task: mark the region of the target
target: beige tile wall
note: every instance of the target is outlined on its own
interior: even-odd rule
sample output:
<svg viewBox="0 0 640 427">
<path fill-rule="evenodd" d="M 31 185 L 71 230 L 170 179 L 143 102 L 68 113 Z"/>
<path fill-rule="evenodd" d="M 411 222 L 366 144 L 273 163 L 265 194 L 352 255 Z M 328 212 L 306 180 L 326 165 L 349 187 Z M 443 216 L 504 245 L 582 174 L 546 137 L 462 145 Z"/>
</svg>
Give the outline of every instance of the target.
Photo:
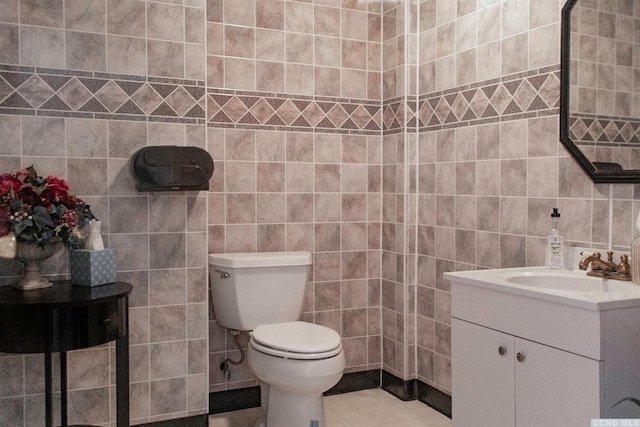
<svg viewBox="0 0 640 427">
<path fill-rule="evenodd" d="M 381 137 L 382 119 L 380 106 L 381 6 L 377 2 L 329 1 L 306 2 L 276 0 L 208 1 L 207 18 L 208 109 L 207 114 L 209 147 L 218 167 L 209 194 L 209 252 L 308 250 L 313 253 L 314 264 L 307 291 L 303 316 L 305 320 L 332 327 L 342 335 L 347 361 L 347 372 L 374 369 L 381 367 L 380 288 Z M 225 358 L 240 359 L 228 332 L 217 323 L 213 314 L 210 324 L 210 390 L 216 391 L 256 385 L 246 366 L 231 366 L 231 377 L 228 381 L 218 367 Z M 246 348 L 247 336 L 242 333 L 241 342 Z"/>
<path fill-rule="evenodd" d="M 206 252 L 311 250 L 315 266 L 304 306 L 304 319 L 333 327 L 343 335 L 349 371 L 382 368 L 404 379 L 417 378 L 445 391 L 450 391 L 449 284 L 441 279 L 443 271 L 541 264 L 551 207 L 558 206 L 562 214 L 561 228 L 568 243 L 627 249 L 634 234 L 635 187 L 631 185 L 593 185 L 557 142 L 557 86 L 560 0 L 361 2 L 353 0 L 190 0 L 183 3 L 133 0 L 64 1 L 0 0 L 0 164 L 2 171 L 34 163 L 42 173 L 63 175 L 104 221 L 107 245 L 117 249 L 119 277 L 136 285 L 131 299 L 132 419 L 137 423 L 206 412 L 206 392 L 255 385 L 246 365 L 234 370 L 228 382 L 216 368 L 225 356 L 238 357 L 225 330 L 206 318 Z M 133 192 L 126 159 L 139 147 L 167 142 L 207 147 L 217 163 L 209 194 L 150 196 Z M 0 382 L 0 419 L 7 424 L 31 423 L 44 417 L 41 355 L 1 355 L 0 362 L 9 377 Z M 83 376 L 87 360 L 111 357 L 108 346 L 74 353 L 74 399 L 82 410 L 72 414 L 72 422 L 110 423 L 114 405 L 105 410 L 100 398 L 114 394 L 109 375 Z M 20 273 L 17 264 L 2 260 L 3 282 L 14 280 Z M 52 274 L 66 275 L 64 252 L 45 267 Z"/>
<path fill-rule="evenodd" d="M 418 194 L 417 273 L 417 378 L 445 391 L 450 391 L 450 284 L 442 280 L 443 271 L 535 265 L 543 265 L 545 240 L 551 225 L 549 216 L 553 207 L 559 207 L 561 214 L 560 230 L 570 246 L 614 247 L 628 251 L 634 235 L 633 216 L 638 212 L 635 185 L 594 185 L 558 141 L 558 121 L 557 117 L 560 10 L 565 1 L 465 1 L 451 2 L 427 0 L 420 3 L 422 9 L 435 12 L 435 19 L 424 19 L 425 26 L 420 28 L 420 66 L 421 124 L 417 155 L 419 166 L 417 177 Z"/>
<path fill-rule="evenodd" d="M 205 193 L 150 194 L 136 192 L 127 159 L 142 146 L 168 144 L 207 147 L 205 119 L 205 1 L 167 2 L 128 0 L 0 0 L 0 170 L 6 172 L 33 164 L 41 175 L 56 175 L 67 179 L 73 192 L 88 202 L 101 222 L 106 246 L 116 249 L 118 279 L 134 284 L 130 300 L 131 423 L 136 424 L 208 413 L 208 345 L 206 256 L 207 244 L 207 199 Z M 69 353 L 70 424 L 115 425 L 114 346 L 106 345 Z M 43 355 L 0 355 L 0 425 L 42 425 L 44 421 L 44 388 Z M 46 272 L 57 278 L 68 277 L 66 250 L 61 250 L 43 265 Z M 17 261 L 1 260 L 0 273 L 2 284 L 14 283 L 22 272 Z"/>
<path fill-rule="evenodd" d="M 383 19 L 383 39 L 384 43 L 383 60 L 383 107 L 384 129 L 383 133 L 382 234 L 382 273 L 381 292 L 383 341 L 382 346 L 384 370 L 404 380 L 415 378 L 415 360 L 413 348 L 415 344 L 415 301 L 414 270 L 415 260 L 412 247 L 415 243 L 415 204 L 411 196 L 415 191 L 415 159 L 412 152 L 416 138 L 416 124 L 411 122 L 411 111 L 416 111 L 415 83 L 417 79 L 416 73 L 415 44 L 418 10 L 417 3 L 399 2 L 385 5 Z"/>
</svg>

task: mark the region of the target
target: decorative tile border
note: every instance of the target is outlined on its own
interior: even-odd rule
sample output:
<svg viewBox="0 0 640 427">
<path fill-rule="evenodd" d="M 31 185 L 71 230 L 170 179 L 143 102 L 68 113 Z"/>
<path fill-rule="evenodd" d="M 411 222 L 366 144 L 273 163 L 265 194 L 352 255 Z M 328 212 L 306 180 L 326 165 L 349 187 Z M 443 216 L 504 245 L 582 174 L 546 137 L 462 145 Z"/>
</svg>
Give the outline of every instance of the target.
<svg viewBox="0 0 640 427">
<path fill-rule="evenodd" d="M 207 124 L 212 127 L 223 127 L 373 134 L 386 133 L 396 133 L 406 129 L 433 130 L 556 113 L 559 106 L 559 66 L 554 66 L 492 80 L 415 97 L 400 97 L 384 101 L 382 106 L 375 101 L 368 101 L 332 98 L 301 97 L 240 91 L 208 90 Z"/>
<path fill-rule="evenodd" d="M 634 147 L 640 147 L 640 120 L 634 118 L 590 115 L 586 114 L 582 114 L 569 117 L 569 131 L 571 139 L 578 144 L 585 145 L 593 145 L 615 147 L 615 146 Z"/>
<path fill-rule="evenodd" d="M 435 130 L 530 117 L 557 113 L 559 106 L 560 83 L 558 66 L 554 66 L 501 78 L 463 86 L 444 91 L 421 95 L 417 101 L 414 97 L 386 100 L 383 106 L 384 133 L 395 133 L 407 128 L 422 131 Z"/>
<path fill-rule="evenodd" d="M 146 78 L 137 76 L 127 76 L 110 74 L 0 65 L 0 113 L 8 114 L 90 118 L 133 120 L 168 121 L 190 123 L 204 123 L 205 113 L 205 90 L 203 81 Z"/>
<path fill-rule="evenodd" d="M 382 128 L 381 108 L 379 102 L 336 98 L 312 97 L 240 91 L 228 91 L 217 89 L 209 89 L 207 119 L 209 127 L 223 127 L 288 130 L 348 133 L 379 134 Z"/>
<path fill-rule="evenodd" d="M 435 130 L 554 113 L 559 105 L 559 71 L 557 66 L 420 96 L 384 100 L 382 107 L 378 101 L 320 97 L 313 97 L 217 89 L 206 90 L 202 81 L 149 78 L 98 73 L 0 65 L 0 113 L 9 114 L 130 120 L 166 121 L 205 124 L 212 127 L 223 127 L 366 134 L 395 133 L 408 128 L 422 131 Z M 629 126 L 620 126 L 618 134 L 626 135 L 630 134 Z M 607 135 L 612 134 L 613 124 L 602 127 Z M 640 127 L 635 124 L 633 135 Z"/>
<path fill-rule="evenodd" d="M 560 82 L 559 67 L 555 66 L 488 81 L 482 82 L 439 93 L 424 95 L 420 97 L 416 123 L 416 113 L 410 110 L 411 114 L 407 119 L 407 126 L 412 127 L 418 126 L 420 130 L 433 130 L 529 117 L 555 112 L 559 107 Z M 409 106 L 416 104 L 411 102 Z"/>
</svg>

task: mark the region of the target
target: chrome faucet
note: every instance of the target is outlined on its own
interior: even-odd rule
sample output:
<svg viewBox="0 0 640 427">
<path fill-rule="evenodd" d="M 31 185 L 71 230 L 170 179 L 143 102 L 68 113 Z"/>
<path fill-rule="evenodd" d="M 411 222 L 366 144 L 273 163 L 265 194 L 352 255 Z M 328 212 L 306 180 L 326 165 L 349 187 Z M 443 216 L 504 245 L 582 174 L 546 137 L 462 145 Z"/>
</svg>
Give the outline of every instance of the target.
<svg viewBox="0 0 640 427">
<path fill-rule="evenodd" d="M 586 270 L 591 265 L 591 270 L 586 274 L 590 276 L 608 278 L 618 280 L 631 281 L 631 275 L 630 266 L 628 262 L 628 255 L 620 255 L 621 262 L 617 265 L 613 260 L 613 251 L 607 251 L 608 260 L 602 260 L 600 252 L 595 252 L 591 255 L 584 256 L 580 261 L 578 266 L 580 270 Z"/>
</svg>

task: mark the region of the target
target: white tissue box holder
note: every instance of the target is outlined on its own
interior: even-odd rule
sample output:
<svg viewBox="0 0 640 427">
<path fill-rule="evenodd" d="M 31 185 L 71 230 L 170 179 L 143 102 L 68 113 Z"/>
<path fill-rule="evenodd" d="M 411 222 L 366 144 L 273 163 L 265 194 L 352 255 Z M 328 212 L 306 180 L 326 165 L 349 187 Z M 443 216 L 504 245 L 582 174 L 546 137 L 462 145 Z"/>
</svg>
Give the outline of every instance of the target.
<svg viewBox="0 0 640 427">
<path fill-rule="evenodd" d="M 78 249 L 70 251 L 70 267 L 71 281 L 73 285 L 89 287 L 99 286 L 116 282 L 116 273 L 115 252 L 113 249 L 93 250 Z"/>
</svg>

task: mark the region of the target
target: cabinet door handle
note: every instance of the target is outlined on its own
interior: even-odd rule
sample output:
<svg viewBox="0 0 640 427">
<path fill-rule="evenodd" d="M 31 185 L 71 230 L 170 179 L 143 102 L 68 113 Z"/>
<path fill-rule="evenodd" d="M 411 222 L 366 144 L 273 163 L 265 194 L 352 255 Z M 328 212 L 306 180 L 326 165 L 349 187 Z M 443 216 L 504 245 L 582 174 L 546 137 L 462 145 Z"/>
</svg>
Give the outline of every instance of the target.
<svg viewBox="0 0 640 427">
<path fill-rule="evenodd" d="M 100 321 L 101 326 L 107 328 L 105 327 L 109 327 L 111 324 L 111 319 L 108 317 L 104 318 Z"/>
<path fill-rule="evenodd" d="M 525 355 L 523 353 L 519 352 L 518 352 L 516 356 L 517 361 L 521 362 L 525 360 Z"/>
<path fill-rule="evenodd" d="M 507 350 L 504 346 L 500 346 L 498 349 L 498 354 L 502 356 L 506 354 Z"/>
</svg>

